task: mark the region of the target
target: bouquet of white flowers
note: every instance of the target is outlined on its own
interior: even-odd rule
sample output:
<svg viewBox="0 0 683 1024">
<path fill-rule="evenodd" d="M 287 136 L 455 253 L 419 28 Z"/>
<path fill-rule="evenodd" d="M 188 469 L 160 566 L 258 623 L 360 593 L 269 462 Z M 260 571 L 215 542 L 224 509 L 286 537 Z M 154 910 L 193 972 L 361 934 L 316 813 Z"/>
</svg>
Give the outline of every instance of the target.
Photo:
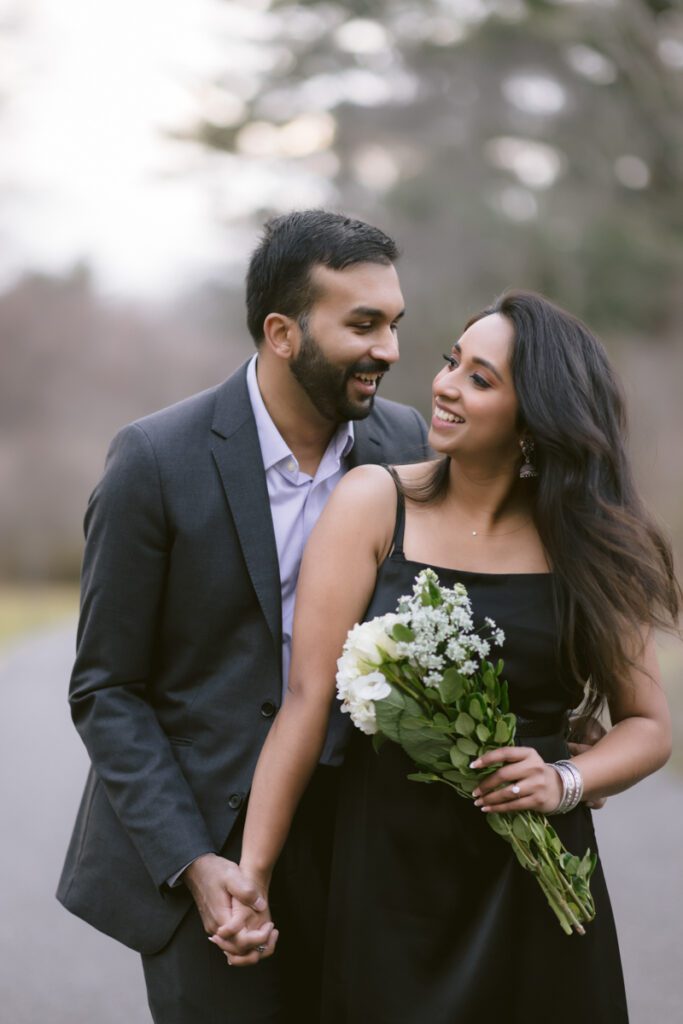
<svg viewBox="0 0 683 1024">
<path fill-rule="evenodd" d="M 407 777 L 420 783 L 443 782 L 468 799 L 483 776 L 493 773 L 499 765 L 477 771 L 469 765 L 485 752 L 515 743 L 516 718 L 509 710 L 507 683 L 501 680 L 503 661 L 494 666 L 488 659 L 492 642 L 502 646 L 505 636 L 492 619 L 486 619 L 488 639 L 475 630 L 467 589 L 460 583 L 450 589 L 441 587 L 435 572 L 427 568 L 417 575 L 412 595 L 400 598 L 397 611 L 355 626 L 349 633 L 338 665 L 337 692 L 343 709 L 361 731 L 372 736 L 377 749 L 386 738 L 399 744 L 420 770 Z M 582 859 L 569 853 L 544 815 L 529 811 L 486 814 L 490 827 L 511 845 L 521 866 L 533 873 L 565 933 L 584 933 L 584 926 L 596 913 L 588 884 L 597 859 L 588 849 Z"/>
</svg>

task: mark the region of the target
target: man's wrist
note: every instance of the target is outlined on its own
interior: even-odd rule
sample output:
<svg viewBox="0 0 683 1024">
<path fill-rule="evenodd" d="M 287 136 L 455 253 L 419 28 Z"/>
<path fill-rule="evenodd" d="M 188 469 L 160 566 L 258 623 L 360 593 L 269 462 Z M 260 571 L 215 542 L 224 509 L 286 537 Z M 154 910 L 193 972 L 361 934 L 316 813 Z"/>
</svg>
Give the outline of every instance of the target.
<svg viewBox="0 0 683 1024">
<path fill-rule="evenodd" d="M 218 855 L 212 852 L 208 852 L 201 855 L 188 864 L 182 872 L 179 879 L 190 889 L 199 882 L 206 870 L 210 868 L 214 861 L 221 859 Z"/>
</svg>

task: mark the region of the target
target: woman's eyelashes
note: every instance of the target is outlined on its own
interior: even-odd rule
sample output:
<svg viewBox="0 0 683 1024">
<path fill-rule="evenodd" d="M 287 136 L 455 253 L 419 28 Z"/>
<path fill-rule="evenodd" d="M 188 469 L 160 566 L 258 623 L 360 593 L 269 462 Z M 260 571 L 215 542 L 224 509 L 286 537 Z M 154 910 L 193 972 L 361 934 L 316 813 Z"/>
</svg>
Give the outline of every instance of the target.
<svg viewBox="0 0 683 1024">
<path fill-rule="evenodd" d="M 476 386 L 483 389 L 487 389 L 491 387 L 490 382 L 479 373 L 472 373 L 470 378 Z M 443 354 L 443 357 L 449 365 L 449 369 L 452 370 L 459 365 L 457 358 L 452 355 Z"/>
</svg>

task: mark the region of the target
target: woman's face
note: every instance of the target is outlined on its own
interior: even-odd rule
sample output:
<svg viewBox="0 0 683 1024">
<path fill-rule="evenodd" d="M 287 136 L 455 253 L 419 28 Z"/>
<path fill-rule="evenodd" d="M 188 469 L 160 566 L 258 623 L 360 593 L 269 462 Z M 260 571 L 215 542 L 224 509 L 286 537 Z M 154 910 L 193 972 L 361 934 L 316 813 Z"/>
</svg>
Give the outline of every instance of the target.
<svg viewBox="0 0 683 1024">
<path fill-rule="evenodd" d="M 453 346 L 448 362 L 433 381 L 433 402 L 429 441 L 433 449 L 441 453 L 480 462 L 482 467 L 493 469 L 506 467 L 520 457 L 519 434 L 517 428 L 518 404 L 512 380 L 510 361 L 514 339 L 513 323 L 500 314 L 491 314 L 471 325 Z"/>
</svg>

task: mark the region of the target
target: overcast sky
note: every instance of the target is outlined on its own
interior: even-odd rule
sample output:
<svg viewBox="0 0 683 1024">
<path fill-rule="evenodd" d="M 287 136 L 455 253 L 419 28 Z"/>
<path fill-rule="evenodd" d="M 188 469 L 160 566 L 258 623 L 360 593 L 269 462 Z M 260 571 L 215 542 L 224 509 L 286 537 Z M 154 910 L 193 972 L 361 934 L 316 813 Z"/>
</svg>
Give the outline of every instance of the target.
<svg viewBox="0 0 683 1024">
<path fill-rule="evenodd" d="M 105 292 L 161 295 L 187 286 L 207 272 L 228 273 L 252 235 L 242 227 L 225 230 L 231 220 L 283 192 L 274 168 L 262 160 L 254 164 L 225 155 L 208 156 L 200 147 L 164 137 L 168 130 L 193 124 L 199 110 L 222 105 L 216 116 L 228 120 L 239 98 L 211 93 L 211 80 L 227 67 L 241 75 L 246 90 L 267 59 L 270 20 L 265 15 L 268 0 L 142 0 L 117 0 L 112 4 L 88 0 L 0 0 L 0 288 L 24 268 L 37 268 L 59 272 L 81 258 L 92 264 Z M 288 202 L 325 201 L 325 194 L 312 195 L 310 185 L 287 182 Z"/>
</svg>

